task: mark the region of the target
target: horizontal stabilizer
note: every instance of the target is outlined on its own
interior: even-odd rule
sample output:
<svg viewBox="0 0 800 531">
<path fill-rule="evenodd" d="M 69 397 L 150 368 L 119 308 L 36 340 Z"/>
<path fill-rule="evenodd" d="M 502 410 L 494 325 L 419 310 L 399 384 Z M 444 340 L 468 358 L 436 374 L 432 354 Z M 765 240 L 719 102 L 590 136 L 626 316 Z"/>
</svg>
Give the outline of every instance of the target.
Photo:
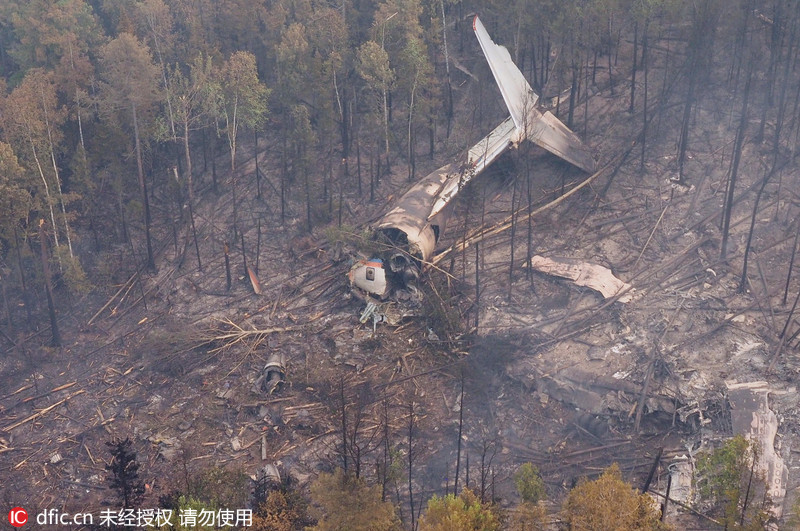
<svg viewBox="0 0 800 531">
<path fill-rule="evenodd" d="M 578 136 L 569 129 L 549 111 L 542 114 L 536 109 L 531 109 L 531 117 L 527 137 L 531 141 L 550 152 L 578 167 L 589 173 L 595 173 L 595 161 L 588 147 L 582 142 Z"/>
</svg>

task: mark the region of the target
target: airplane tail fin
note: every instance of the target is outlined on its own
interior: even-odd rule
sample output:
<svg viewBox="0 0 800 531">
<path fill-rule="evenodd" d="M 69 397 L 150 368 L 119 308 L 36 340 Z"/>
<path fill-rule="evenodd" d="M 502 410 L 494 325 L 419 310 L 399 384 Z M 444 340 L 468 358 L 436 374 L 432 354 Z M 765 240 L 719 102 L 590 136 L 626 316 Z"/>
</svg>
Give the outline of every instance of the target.
<svg viewBox="0 0 800 531">
<path fill-rule="evenodd" d="M 595 171 L 595 162 L 588 147 L 569 129 L 550 112 L 541 113 L 536 107 L 538 97 L 511 58 L 509 51 L 504 47 L 493 42 L 479 18 L 475 16 L 473 24 L 473 28 L 514 123 L 520 138 L 527 138 L 550 152 L 590 173 Z"/>
<path fill-rule="evenodd" d="M 534 107 L 539 97 L 532 89 L 522 73 L 514 63 L 507 48 L 493 42 L 479 18 L 475 16 L 473 23 L 473 28 L 508 109 L 517 128 L 522 128 L 525 122 L 526 107 Z"/>
</svg>

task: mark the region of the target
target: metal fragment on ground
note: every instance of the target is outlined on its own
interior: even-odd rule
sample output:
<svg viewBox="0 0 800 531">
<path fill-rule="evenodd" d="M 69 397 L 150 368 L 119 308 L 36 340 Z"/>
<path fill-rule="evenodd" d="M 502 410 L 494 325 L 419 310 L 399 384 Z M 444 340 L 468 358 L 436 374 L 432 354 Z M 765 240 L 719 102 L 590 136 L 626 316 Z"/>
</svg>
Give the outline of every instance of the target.
<svg viewBox="0 0 800 531">
<path fill-rule="evenodd" d="M 769 406 L 769 385 L 764 381 L 742 383 L 726 383 L 728 390 L 728 399 L 731 405 L 733 432 L 742 435 L 758 447 L 756 472 L 764 478 L 768 496 L 771 501 L 770 511 L 776 518 L 780 518 L 782 513 L 782 504 L 787 492 L 788 468 L 780 454 L 775 450 L 775 440 L 778 429 L 778 418 Z"/>
<path fill-rule="evenodd" d="M 617 301 L 625 303 L 630 302 L 634 291 L 631 285 L 619 279 L 606 267 L 578 260 L 566 258 L 553 259 L 537 255 L 532 257 L 529 264 L 531 268 L 542 273 L 568 279 L 580 286 L 588 287 L 602 294 L 605 299 L 620 295 Z"/>
</svg>

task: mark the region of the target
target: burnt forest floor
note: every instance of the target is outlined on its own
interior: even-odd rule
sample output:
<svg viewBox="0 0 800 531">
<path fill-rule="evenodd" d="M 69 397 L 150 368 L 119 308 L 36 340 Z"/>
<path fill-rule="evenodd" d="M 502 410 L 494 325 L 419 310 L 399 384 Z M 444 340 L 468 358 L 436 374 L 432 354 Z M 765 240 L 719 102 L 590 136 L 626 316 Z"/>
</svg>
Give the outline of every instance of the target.
<svg viewBox="0 0 800 531">
<path fill-rule="evenodd" d="M 0 498 L 33 511 L 54 506 L 66 511 L 95 511 L 115 502 L 106 485 L 107 440 L 131 437 L 149 490 L 144 506 L 155 506 L 158 496 L 182 486 L 184 474 L 212 466 L 240 470 L 255 478 L 266 464 L 277 464 L 305 484 L 340 463 L 342 402 L 362 450 L 364 474 L 371 477 L 383 452 L 378 442 L 386 432 L 398 460 L 408 459 L 410 414 L 413 410 L 413 481 L 416 501 L 453 489 L 460 418 L 463 426 L 459 481 L 489 495 L 516 502 L 511 474 L 529 460 L 540 468 L 554 509 L 579 476 L 593 476 L 617 461 L 626 479 L 639 486 L 662 447 L 662 462 L 731 434 L 725 382 L 766 380 L 772 388 L 771 405 L 780 418 L 779 443 L 791 469 L 798 433 L 796 324 L 789 323 L 789 341 L 779 342 L 800 278 L 790 280 L 788 304 L 782 300 L 796 230 L 797 166 L 793 161 L 766 187 L 759 205 L 745 291 L 738 291 L 744 249 L 765 148 L 754 141 L 745 146 L 727 261 L 719 260 L 719 223 L 734 131 L 730 117 L 734 101 L 725 86 L 711 87 L 696 111 L 684 185 L 676 183 L 675 144 L 681 109 L 652 100 L 653 118 L 648 127 L 645 164 L 640 168 L 641 113 L 627 113 L 629 94 L 619 86 L 613 96 L 600 73 L 589 97 L 580 99 L 573 130 L 584 133 L 598 160 L 599 174 L 583 189 L 527 221 L 523 217 L 510 229 L 473 239 L 468 249 L 451 251 L 428 276 L 443 291 L 462 332 L 447 339 L 431 316 L 406 319 L 398 326 L 359 324 L 362 302 L 350 296 L 345 275 L 350 263 L 335 210 L 309 235 L 304 233 L 305 206 L 300 191 L 290 193 L 286 223 L 280 223 L 278 140 L 267 136 L 259 146 L 262 198 L 257 199 L 252 143 L 242 149 L 237 176 L 240 227 L 249 265 L 257 270 L 264 294 L 255 295 L 243 268 L 241 241 L 233 241 L 231 180 L 220 176 L 219 193 L 213 191 L 208 173 L 200 178 L 195 212 L 202 271 L 186 225 L 173 238 L 172 227 L 157 226 L 157 273 L 138 271 L 125 244 L 93 258 L 113 286 L 76 299 L 60 296 L 64 347 L 46 349 L 47 326 L 4 347 L 0 362 Z M 525 147 L 505 157 L 461 197 L 440 249 L 456 244 L 482 227 L 497 227 L 514 208 L 527 213 L 529 188 L 532 209 L 549 203 L 588 177 L 542 151 Z M 630 303 L 608 301 L 592 290 L 527 269 L 528 241 L 533 254 L 575 259 L 608 267 L 635 290 Z M 344 177 L 343 219 L 348 227 L 365 228 L 408 186 L 405 163 L 398 157 L 370 203 L 365 163 L 363 196 L 356 194 L 356 170 Z M 496 103 L 481 103 L 481 121 L 471 111 L 456 115 L 451 139 L 439 139 L 436 160 L 419 157 L 418 174 L 434 169 L 504 118 L 498 93 Z M 288 382 L 271 396 L 255 385 L 267 360 L 276 353 L 283 355 Z M 456 96 L 464 103 L 480 97 L 476 82 L 466 82 Z M 232 288 L 227 291 L 223 245 L 231 245 Z M 396 489 L 401 508 L 409 511 L 405 475 Z M 475 294 L 476 241 L 481 292 Z M 328 203 L 319 203 L 314 212 L 324 219 Z M 489 75 L 476 56 L 475 75 Z M 638 433 L 635 429 L 637 407 L 643 408 Z M 649 381 L 643 404 L 639 406 L 644 381 Z M 789 493 L 798 484 L 790 474 Z"/>
</svg>

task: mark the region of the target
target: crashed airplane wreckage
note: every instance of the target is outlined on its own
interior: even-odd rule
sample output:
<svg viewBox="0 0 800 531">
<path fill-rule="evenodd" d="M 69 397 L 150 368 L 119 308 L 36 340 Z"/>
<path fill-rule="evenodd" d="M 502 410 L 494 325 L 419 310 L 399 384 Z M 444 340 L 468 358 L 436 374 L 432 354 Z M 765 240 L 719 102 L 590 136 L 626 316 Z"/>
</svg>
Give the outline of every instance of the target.
<svg viewBox="0 0 800 531">
<path fill-rule="evenodd" d="M 466 161 L 457 161 L 436 170 L 417 183 L 400 198 L 392 210 L 385 214 L 373 227 L 375 240 L 386 242 L 388 250 L 381 256 L 357 262 L 349 272 L 350 283 L 355 293 L 366 298 L 374 297 L 385 301 L 395 290 L 404 289 L 413 294 L 418 293 L 414 284 L 420 272 L 433 257 L 438 239 L 444 232 L 448 218 L 452 210 L 454 197 L 469 181 L 480 174 L 510 148 L 527 139 L 559 157 L 589 173 L 595 172 L 595 162 L 589 150 L 576 135 L 548 111 L 542 112 L 536 105 L 539 98 L 512 60 L 508 50 L 492 41 L 477 15 L 473 23 L 474 31 L 510 114 L 508 118 L 467 151 Z"/>
</svg>

